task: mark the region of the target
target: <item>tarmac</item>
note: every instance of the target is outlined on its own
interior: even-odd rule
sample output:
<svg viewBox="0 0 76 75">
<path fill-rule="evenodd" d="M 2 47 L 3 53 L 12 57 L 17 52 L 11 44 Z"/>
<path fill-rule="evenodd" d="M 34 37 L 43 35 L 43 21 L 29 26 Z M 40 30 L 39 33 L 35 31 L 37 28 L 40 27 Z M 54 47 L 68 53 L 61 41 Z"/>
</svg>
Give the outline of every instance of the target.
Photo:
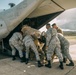
<svg viewBox="0 0 76 75">
<path fill-rule="evenodd" d="M 55 59 L 52 64 L 52 68 L 48 68 L 44 66 L 40 68 L 37 67 L 37 65 L 36 61 L 30 61 L 30 63 L 26 65 L 25 63 L 21 63 L 19 59 L 18 59 L 14 61 L 13 62 L 11 58 L 0 59 L 0 75 L 76 75 L 76 52 L 75 48 L 76 50 L 76 45 L 71 45 L 70 48 L 70 53 L 72 57 L 75 64 L 75 66 L 68 66 L 70 67 L 66 66 L 65 62 L 64 65 L 64 70 L 62 70 L 58 68 L 59 64 L 58 59 Z M 69 63 L 68 61 L 67 63 Z"/>
</svg>

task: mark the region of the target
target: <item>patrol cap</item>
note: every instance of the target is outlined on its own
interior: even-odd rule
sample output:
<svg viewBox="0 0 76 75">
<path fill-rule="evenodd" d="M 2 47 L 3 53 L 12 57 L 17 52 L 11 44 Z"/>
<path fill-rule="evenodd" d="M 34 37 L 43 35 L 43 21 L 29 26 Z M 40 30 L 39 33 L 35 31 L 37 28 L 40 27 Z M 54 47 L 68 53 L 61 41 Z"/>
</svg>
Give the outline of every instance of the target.
<svg viewBox="0 0 76 75">
<path fill-rule="evenodd" d="M 50 23 L 45 24 L 48 26 L 50 26 Z"/>
<path fill-rule="evenodd" d="M 56 24 L 57 23 L 53 23 L 52 26 L 55 26 Z"/>
</svg>

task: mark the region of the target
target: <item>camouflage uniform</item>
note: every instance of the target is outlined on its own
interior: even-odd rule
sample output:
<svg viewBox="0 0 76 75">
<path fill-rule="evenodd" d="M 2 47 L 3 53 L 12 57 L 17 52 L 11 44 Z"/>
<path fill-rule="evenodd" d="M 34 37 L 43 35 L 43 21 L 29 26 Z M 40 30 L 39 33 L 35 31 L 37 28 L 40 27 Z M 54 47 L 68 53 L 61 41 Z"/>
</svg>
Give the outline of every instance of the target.
<svg viewBox="0 0 76 75">
<path fill-rule="evenodd" d="M 58 26 L 57 29 L 56 29 L 58 33 L 64 34 L 63 33 L 63 32 Z"/>
<path fill-rule="evenodd" d="M 12 49 L 12 55 L 15 56 L 16 50 L 17 49 L 19 53 L 19 55 L 22 59 L 23 55 L 22 50 L 23 48 L 21 40 L 22 40 L 22 36 L 21 33 L 17 32 L 16 33 L 15 32 L 11 38 L 10 37 L 9 44 Z"/>
<path fill-rule="evenodd" d="M 23 40 L 23 42 L 26 48 L 26 59 L 28 59 L 29 55 L 28 56 L 29 52 L 29 48 L 31 48 L 34 52 L 36 56 L 36 60 L 39 61 L 40 59 L 37 49 L 32 37 L 30 35 L 26 35 Z"/>
<path fill-rule="evenodd" d="M 60 41 L 62 53 L 64 56 L 62 57 L 66 57 L 65 56 L 70 60 L 72 60 L 72 59 L 69 53 L 69 42 L 68 41 L 62 34 L 58 33 L 58 37 Z"/>
<path fill-rule="evenodd" d="M 60 48 L 60 42 L 57 36 L 57 32 L 56 29 L 52 28 L 49 28 L 46 33 L 46 46 L 48 46 L 47 53 L 47 60 L 51 60 L 51 56 L 53 55 L 54 51 L 58 57 L 60 62 L 64 61 L 63 60 L 63 59 Z"/>
</svg>

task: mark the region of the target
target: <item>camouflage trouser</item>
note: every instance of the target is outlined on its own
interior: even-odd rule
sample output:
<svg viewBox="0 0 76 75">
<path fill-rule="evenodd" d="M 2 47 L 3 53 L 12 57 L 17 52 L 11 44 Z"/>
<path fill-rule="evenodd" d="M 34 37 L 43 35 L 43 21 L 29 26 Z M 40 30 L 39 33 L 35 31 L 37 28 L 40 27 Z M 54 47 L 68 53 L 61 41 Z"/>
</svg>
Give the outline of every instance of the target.
<svg viewBox="0 0 76 75">
<path fill-rule="evenodd" d="M 63 60 L 63 57 L 60 49 L 60 45 L 59 44 L 51 43 L 50 42 L 47 52 L 47 60 L 51 60 L 53 58 L 51 58 L 53 55 L 55 51 L 55 53 L 58 57 L 60 62 L 64 61 Z"/>
<path fill-rule="evenodd" d="M 9 44 L 12 50 L 12 55 L 15 55 L 16 51 L 16 48 L 18 50 L 20 58 L 21 57 L 23 57 L 23 53 L 22 52 L 23 46 L 21 46 L 17 45 L 19 44 L 15 45 L 10 42 L 9 43 Z"/>
<path fill-rule="evenodd" d="M 69 59 L 69 60 L 73 60 L 72 59 L 69 53 L 69 44 L 66 44 L 62 46 L 62 51 L 63 57 L 65 57 Z"/>
<path fill-rule="evenodd" d="M 37 50 L 36 46 L 32 40 L 31 41 L 25 42 L 26 52 L 26 58 L 30 57 L 29 56 L 30 47 L 34 52 L 36 57 L 37 62 L 39 60 L 40 60 L 39 54 Z"/>
</svg>

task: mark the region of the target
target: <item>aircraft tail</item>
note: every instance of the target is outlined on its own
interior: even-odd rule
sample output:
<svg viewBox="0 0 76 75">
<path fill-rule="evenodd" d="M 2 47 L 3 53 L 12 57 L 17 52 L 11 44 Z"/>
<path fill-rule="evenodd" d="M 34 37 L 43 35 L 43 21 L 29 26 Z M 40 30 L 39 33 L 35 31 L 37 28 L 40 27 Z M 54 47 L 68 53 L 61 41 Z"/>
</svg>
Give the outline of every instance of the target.
<svg viewBox="0 0 76 75">
<path fill-rule="evenodd" d="M 11 9 L 6 10 L 0 13 L 0 25 L 1 25 L 0 30 L 2 33 L 0 33 L 0 36 L 2 36 L 1 39 L 2 37 L 6 37 L 14 28 L 17 27 L 29 14 L 32 13 L 44 0 L 23 0 L 20 4 L 17 5 L 17 6 L 12 7 Z M 5 34 L 5 35 L 4 35 Z M 4 36 L 3 36 L 4 35 Z"/>
</svg>

